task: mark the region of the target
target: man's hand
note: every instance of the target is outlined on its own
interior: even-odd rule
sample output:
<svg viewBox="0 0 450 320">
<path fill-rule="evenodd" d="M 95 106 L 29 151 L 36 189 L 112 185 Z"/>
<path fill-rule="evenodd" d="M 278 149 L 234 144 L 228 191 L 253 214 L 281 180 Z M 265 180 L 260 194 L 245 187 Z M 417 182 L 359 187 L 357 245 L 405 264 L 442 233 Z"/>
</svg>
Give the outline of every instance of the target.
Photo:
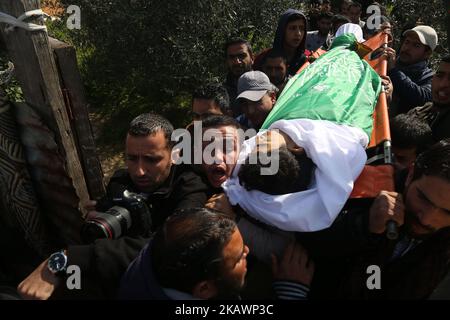
<svg viewBox="0 0 450 320">
<path fill-rule="evenodd" d="M 392 83 L 392 82 L 389 76 L 382 76 L 384 75 L 380 76 L 382 80 L 382 84 L 384 87 L 385 92 L 388 105 L 389 105 L 392 100 L 393 90 L 394 89 Z"/>
<path fill-rule="evenodd" d="M 88 212 L 97 210 L 96 209 L 96 207 L 97 201 L 93 200 L 89 200 L 83 205 L 84 209 Z"/>
<path fill-rule="evenodd" d="M 404 218 L 405 212 L 402 196 L 401 194 L 395 192 L 381 191 L 375 200 L 370 209 L 369 224 L 369 232 L 376 234 L 380 234 L 384 233 L 386 229 L 386 225 L 387 221 L 392 220 L 396 222 L 400 226 L 404 224 Z"/>
<path fill-rule="evenodd" d="M 295 242 L 291 242 L 286 248 L 281 260 L 279 262 L 276 256 L 272 253 L 272 271 L 275 280 L 285 280 L 297 282 L 308 286 L 311 284 L 314 272 L 314 262 L 308 258 L 308 255 L 305 249 L 299 244 Z"/>
<path fill-rule="evenodd" d="M 55 289 L 60 283 L 60 279 L 49 271 L 47 267 L 48 259 L 46 259 L 43 263 L 36 268 L 29 276 L 18 285 L 18 292 L 24 299 L 31 300 L 47 300 L 53 293 Z"/>
<path fill-rule="evenodd" d="M 209 199 L 205 205 L 206 208 L 213 209 L 220 211 L 225 214 L 234 219 L 236 215 L 235 214 L 231 205 L 225 193 L 220 193 L 222 194 L 216 194 L 214 195 Z"/>
<path fill-rule="evenodd" d="M 383 55 L 387 57 L 387 63 L 388 61 L 387 67 L 388 71 L 395 67 L 396 63 L 396 59 L 397 59 L 395 50 L 389 47 L 386 47 L 384 50 Z"/>
</svg>

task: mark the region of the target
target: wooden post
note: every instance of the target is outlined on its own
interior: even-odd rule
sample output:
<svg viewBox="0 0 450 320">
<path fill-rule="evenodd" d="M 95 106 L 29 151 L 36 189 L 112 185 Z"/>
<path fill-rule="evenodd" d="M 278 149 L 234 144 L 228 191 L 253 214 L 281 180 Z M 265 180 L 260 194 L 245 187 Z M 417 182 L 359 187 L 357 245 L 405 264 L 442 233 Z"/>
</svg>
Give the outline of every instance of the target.
<svg viewBox="0 0 450 320">
<path fill-rule="evenodd" d="M 77 195 L 81 203 L 89 199 L 88 191 L 74 141 L 69 120 L 65 107 L 64 100 L 60 87 L 58 72 L 49 43 L 47 33 L 42 31 L 29 32 L 17 27 L 12 31 L 6 33 L 6 26 L 2 25 L 1 29 L 11 59 L 15 65 L 16 76 L 21 85 L 25 99 L 29 105 L 32 105 L 47 125 L 53 132 L 61 152 L 66 158 L 66 170 L 73 183 Z M 40 8 L 39 0 L 0 0 L 0 10 L 5 13 L 17 17 L 28 11 Z M 81 205 L 80 210 L 84 211 Z"/>
<path fill-rule="evenodd" d="M 58 67 L 61 81 L 61 86 L 65 100 L 66 106 L 71 119 L 73 133 L 77 142 L 78 152 L 85 176 L 87 186 L 91 199 L 97 199 L 103 197 L 105 193 L 105 188 L 103 182 L 103 174 L 101 165 L 96 154 L 95 144 L 89 118 L 88 109 L 88 105 L 86 101 L 84 88 L 77 64 L 76 55 L 74 47 L 51 37 L 49 39 L 50 45 L 54 52 L 56 59 L 56 63 Z"/>
</svg>

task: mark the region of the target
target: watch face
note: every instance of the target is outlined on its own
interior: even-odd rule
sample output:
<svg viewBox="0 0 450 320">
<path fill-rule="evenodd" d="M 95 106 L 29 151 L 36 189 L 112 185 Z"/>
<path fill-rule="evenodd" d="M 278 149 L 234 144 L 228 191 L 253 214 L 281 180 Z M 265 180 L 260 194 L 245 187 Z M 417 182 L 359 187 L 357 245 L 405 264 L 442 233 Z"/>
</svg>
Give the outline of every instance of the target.
<svg viewBox="0 0 450 320">
<path fill-rule="evenodd" d="M 63 253 L 59 252 L 54 254 L 50 257 L 48 264 L 49 269 L 53 272 L 58 272 L 64 270 L 66 266 L 67 259 L 65 255 Z"/>
</svg>

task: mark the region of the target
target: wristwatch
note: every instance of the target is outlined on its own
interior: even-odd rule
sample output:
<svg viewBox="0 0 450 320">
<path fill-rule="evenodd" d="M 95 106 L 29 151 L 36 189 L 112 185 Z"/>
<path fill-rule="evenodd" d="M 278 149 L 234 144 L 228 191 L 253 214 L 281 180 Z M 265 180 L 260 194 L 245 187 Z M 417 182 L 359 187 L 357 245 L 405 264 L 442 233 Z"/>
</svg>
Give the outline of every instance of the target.
<svg viewBox="0 0 450 320">
<path fill-rule="evenodd" d="M 66 274 L 67 264 L 67 257 L 64 252 L 65 251 L 61 250 L 52 254 L 49 259 L 48 262 L 47 266 L 50 271 L 54 274 L 58 276 L 63 276 Z"/>
</svg>

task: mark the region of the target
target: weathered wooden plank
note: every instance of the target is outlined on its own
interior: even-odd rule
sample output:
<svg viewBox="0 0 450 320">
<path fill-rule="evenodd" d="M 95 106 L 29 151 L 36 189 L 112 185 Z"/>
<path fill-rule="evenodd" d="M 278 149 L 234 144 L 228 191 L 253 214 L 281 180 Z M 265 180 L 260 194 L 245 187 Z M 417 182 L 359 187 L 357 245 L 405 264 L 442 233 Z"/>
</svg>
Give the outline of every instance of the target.
<svg viewBox="0 0 450 320">
<path fill-rule="evenodd" d="M 66 160 L 65 168 L 72 182 L 81 204 L 88 200 L 89 196 L 74 140 L 62 93 L 60 88 L 58 71 L 54 59 L 52 50 L 49 46 L 47 33 L 42 31 L 30 32 L 17 28 L 10 32 L 6 32 L 6 26 L 2 24 L 1 29 L 10 57 L 16 68 L 16 76 L 22 88 L 25 99 L 35 110 L 55 135 L 59 150 Z M 28 11 L 40 8 L 38 0 L 1 0 L 0 5 L 0 10 L 13 16 L 17 17 Z"/>
<path fill-rule="evenodd" d="M 78 152 L 83 169 L 89 193 L 92 199 L 97 199 L 102 197 L 105 193 L 105 188 L 103 182 L 103 174 L 100 162 L 96 154 L 96 150 L 92 130 L 89 119 L 88 106 L 85 96 L 85 92 L 77 63 L 75 50 L 72 46 L 53 38 L 49 37 L 49 43 L 55 54 L 61 81 L 61 85 L 69 115 L 71 115 L 72 131 L 77 142 Z"/>
</svg>

